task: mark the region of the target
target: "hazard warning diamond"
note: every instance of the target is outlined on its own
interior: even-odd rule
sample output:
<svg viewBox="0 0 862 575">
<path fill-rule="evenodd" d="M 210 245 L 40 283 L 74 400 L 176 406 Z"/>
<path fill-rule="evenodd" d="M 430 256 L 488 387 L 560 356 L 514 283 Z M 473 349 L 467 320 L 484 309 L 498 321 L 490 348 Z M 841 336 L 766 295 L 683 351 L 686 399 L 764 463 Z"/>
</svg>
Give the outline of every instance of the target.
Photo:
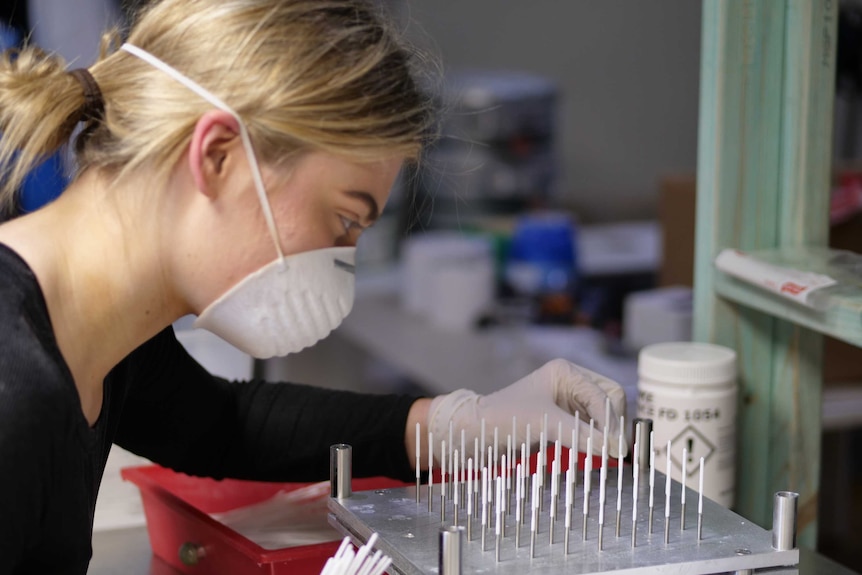
<svg viewBox="0 0 862 575">
<path fill-rule="evenodd" d="M 700 459 L 702 456 L 706 462 L 716 450 L 715 446 L 697 429 L 693 426 L 689 425 L 672 439 L 672 448 L 671 458 L 673 465 L 681 471 L 682 467 L 682 452 L 684 448 L 688 450 L 687 474 L 690 476 L 698 472 Z"/>
</svg>

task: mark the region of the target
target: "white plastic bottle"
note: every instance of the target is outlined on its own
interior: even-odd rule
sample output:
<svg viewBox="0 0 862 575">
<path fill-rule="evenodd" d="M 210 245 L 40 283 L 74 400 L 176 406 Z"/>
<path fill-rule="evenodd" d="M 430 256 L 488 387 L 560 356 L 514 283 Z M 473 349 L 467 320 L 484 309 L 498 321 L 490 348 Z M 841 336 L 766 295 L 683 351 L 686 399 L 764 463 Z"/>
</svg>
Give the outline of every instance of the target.
<svg viewBox="0 0 862 575">
<path fill-rule="evenodd" d="M 683 448 L 687 449 L 689 461 L 687 466 L 689 487 L 697 487 L 691 480 L 699 472 L 698 461 L 704 456 L 704 495 L 727 507 L 733 506 L 735 495 L 735 479 L 737 382 L 736 353 L 731 349 L 717 345 L 691 342 L 653 344 L 642 349 L 639 356 L 638 417 L 653 419 L 655 452 L 664 454 L 668 440 L 672 440 L 672 477 L 681 482 Z"/>
</svg>

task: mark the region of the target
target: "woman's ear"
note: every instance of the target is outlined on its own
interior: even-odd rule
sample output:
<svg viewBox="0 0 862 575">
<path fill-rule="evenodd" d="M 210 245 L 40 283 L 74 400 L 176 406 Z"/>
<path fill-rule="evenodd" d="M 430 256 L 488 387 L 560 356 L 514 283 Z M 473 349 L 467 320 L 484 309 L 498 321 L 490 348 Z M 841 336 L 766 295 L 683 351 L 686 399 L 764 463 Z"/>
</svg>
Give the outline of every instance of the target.
<svg viewBox="0 0 862 575">
<path fill-rule="evenodd" d="M 197 122 L 191 139 L 188 158 L 190 170 L 196 186 L 200 192 L 209 197 L 216 197 L 221 187 L 221 183 L 224 179 L 224 162 L 229 152 L 234 149 L 240 136 L 240 129 L 238 120 L 230 113 L 220 110 L 212 110 L 205 113 Z"/>
</svg>

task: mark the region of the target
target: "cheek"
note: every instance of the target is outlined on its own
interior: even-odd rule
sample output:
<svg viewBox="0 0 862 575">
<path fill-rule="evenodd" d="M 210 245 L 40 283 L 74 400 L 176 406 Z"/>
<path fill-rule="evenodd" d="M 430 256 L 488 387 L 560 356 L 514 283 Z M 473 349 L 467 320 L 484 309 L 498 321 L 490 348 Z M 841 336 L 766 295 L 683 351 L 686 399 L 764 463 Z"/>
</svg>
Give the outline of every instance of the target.
<svg viewBox="0 0 862 575">
<path fill-rule="evenodd" d="M 308 199 L 296 197 L 293 201 L 287 200 L 282 202 L 277 206 L 273 206 L 274 214 L 282 248 L 285 255 L 289 255 L 322 248 L 330 247 L 334 244 L 333 225 L 336 217 L 334 213 L 327 210 L 322 202 L 315 201 L 313 197 Z"/>
</svg>

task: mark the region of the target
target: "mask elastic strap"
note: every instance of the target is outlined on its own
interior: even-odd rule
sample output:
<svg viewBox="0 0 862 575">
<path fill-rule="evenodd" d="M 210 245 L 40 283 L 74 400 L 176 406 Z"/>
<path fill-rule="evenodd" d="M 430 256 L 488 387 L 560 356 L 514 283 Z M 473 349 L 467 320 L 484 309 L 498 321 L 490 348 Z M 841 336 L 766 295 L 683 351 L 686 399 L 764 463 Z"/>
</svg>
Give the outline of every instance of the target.
<svg viewBox="0 0 862 575">
<path fill-rule="evenodd" d="M 245 124 L 237 112 L 216 96 L 166 63 L 142 49 L 128 43 L 123 43 L 121 49 L 139 58 L 154 67 L 164 72 L 218 108 L 232 115 L 239 124 L 241 139 L 249 160 L 254 183 L 256 188 L 265 219 L 280 259 L 284 259 L 275 222 L 262 179 L 261 174 L 252 143 Z"/>
</svg>

